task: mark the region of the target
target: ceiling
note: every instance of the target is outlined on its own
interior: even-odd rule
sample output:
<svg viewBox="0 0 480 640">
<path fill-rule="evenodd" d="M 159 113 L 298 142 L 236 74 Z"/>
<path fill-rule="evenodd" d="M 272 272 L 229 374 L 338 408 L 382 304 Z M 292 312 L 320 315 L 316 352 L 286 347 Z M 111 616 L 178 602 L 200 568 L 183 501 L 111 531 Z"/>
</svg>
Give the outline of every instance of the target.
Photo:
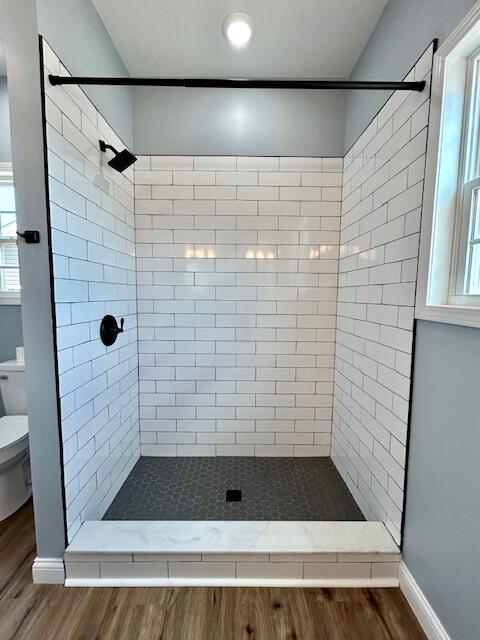
<svg viewBox="0 0 480 640">
<path fill-rule="evenodd" d="M 220 77 L 345 78 L 350 75 L 388 0 L 134 0 L 92 0 L 131 76 L 200 77 Z M 252 40 L 246 48 L 239 50 L 232 49 L 222 33 L 222 24 L 225 17 L 235 11 L 244 11 L 253 18 L 254 28 Z"/>
</svg>

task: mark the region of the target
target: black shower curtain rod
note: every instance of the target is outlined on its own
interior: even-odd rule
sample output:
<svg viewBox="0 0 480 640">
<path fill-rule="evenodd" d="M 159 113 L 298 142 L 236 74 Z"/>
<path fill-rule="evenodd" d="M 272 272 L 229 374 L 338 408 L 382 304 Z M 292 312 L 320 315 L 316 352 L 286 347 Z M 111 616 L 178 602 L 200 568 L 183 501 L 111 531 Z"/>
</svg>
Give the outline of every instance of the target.
<svg viewBox="0 0 480 640">
<path fill-rule="evenodd" d="M 64 85 L 68 84 L 83 85 L 130 86 L 174 87 L 203 88 L 243 88 L 266 89 L 294 89 L 317 90 L 374 90 L 397 91 L 414 91 L 421 92 L 425 87 L 425 81 L 408 82 L 374 81 L 326 80 L 307 80 L 235 79 L 220 78 L 216 79 L 194 78 L 159 78 L 147 77 L 143 78 L 115 77 L 66 76 L 48 75 L 51 85 Z"/>
</svg>

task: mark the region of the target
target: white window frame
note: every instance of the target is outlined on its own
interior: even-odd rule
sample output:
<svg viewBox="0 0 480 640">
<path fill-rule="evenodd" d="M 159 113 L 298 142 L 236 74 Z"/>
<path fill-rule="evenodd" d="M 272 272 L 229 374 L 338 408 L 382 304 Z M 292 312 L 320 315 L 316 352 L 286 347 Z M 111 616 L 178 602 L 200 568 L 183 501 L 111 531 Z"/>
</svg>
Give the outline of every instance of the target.
<svg viewBox="0 0 480 640">
<path fill-rule="evenodd" d="M 452 274 L 449 298 L 449 304 L 465 306 L 480 306 L 480 294 L 476 295 L 467 293 L 470 271 L 468 267 L 472 232 L 472 200 L 474 191 L 478 192 L 480 184 L 480 46 L 472 54 L 467 61 L 464 109 L 463 120 L 456 222 L 452 261 Z"/>
<path fill-rule="evenodd" d="M 469 326 L 480 327 L 480 295 L 464 295 L 466 253 L 470 214 L 466 212 L 464 183 L 468 160 L 465 132 L 465 123 L 470 107 L 468 86 L 472 64 L 472 57 L 480 53 L 480 2 L 477 2 L 457 28 L 444 42 L 435 55 L 432 78 L 431 108 L 421 235 L 416 311 L 415 318 Z"/>
<path fill-rule="evenodd" d="M 5 292 L 0 290 L 0 305 L 21 305 L 21 292 Z M 0 163 L 0 184 L 13 185 L 13 175 L 11 163 Z M 12 240 L 0 238 L 0 245 L 5 244 L 12 244 Z"/>
</svg>

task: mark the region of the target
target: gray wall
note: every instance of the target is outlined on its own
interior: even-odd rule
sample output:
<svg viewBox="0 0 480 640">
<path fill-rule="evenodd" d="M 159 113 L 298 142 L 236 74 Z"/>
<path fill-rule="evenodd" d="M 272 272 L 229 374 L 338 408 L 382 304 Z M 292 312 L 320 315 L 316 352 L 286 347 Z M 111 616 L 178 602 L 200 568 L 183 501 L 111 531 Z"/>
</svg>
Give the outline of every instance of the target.
<svg viewBox="0 0 480 640">
<path fill-rule="evenodd" d="M 37 0 L 39 33 L 43 35 L 67 68 L 74 75 L 87 75 L 124 76 L 129 75 L 93 5 L 92 0 Z M 107 121 L 128 146 L 132 147 L 133 139 L 132 110 L 132 90 L 127 87 L 92 87 L 85 87 L 86 92 Z"/>
<path fill-rule="evenodd" d="M 345 95 L 341 92 L 314 92 L 308 91 L 262 90 L 158 88 L 142 88 L 134 90 L 134 151 L 140 154 L 231 155 L 260 155 L 343 156 L 343 146 L 345 115 Z"/>
<path fill-rule="evenodd" d="M 416 344 L 405 523 L 404 556 L 406 564 L 454 640 L 470 640 L 477 637 L 479 628 L 480 574 L 478 570 L 480 527 L 478 500 L 480 493 L 480 478 L 478 459 L 480 448 L 480 403 L 478 389 L 480 381 L 480 330 L 428 322 L 418 322 Z M 431 40 L 436 36 L 442 41 L 455 27 L 474 4 L 474 0 L 390 0 L 352 75 L 356 79 L 401 79 Z M 384 96 L 373 92 L 358 92 L 347 97 L 346 146 L 347 150 L 362 132 L 383 103 Z"/>
<path fill-rule="evenodd" d="M 5 28 L 4 36 L 9 87 L 9 106 L 12 136 L 12 154 L 15 183 L 18 225 L 20 229 L 39 229 L 41 242 L 34 245 L 19 244 L 19 255 L 22 278 L 22 312 L 24 341 L 27 365 L 26 380 L 29 426 L 30 456 L 32 470 L 35 523 L 38 556 L 45 558 L 62 558 L 65 545 L 65 535 L 57 403 L 58 394 L 55 368 L 48 225 L 43 152 L 44 148 L 37 17 L 35 0 L 3 0 L 2 5 Z"/>
<path fill-rule="evenodd" d="M 389 0 L 383 13 L 371 37 L 351 75 L 352 80 L 401 80 L 408 72 L 423 51 L 434 38 L 439 38 L 440 42 L 450 33 L 474 4 L 476 0 Z M 347 115 L 345 137 L 345 150 L 349 149 L 384 103 L 389 95 L 382 92 L 356 91 L 349 94 L 347 100 Z"/>
<path fill-rule="evenodd" d="M 413 398 L 404 546 L 404 560 L 450 635 L 454 640 L 471 640 L 478 637 L 480 626 L 480 575 L 479 571 L 480 549 L 480 511 L 479 507 L 480 485 L 479 457 L 480 447 L 480 396 L 479 392 L 480 372 L 480 333 L 477 329 L 419 321 L 417 327 Z"/>
<path fill-rule="evenodd" d="M 21 318 L 21 307 L 18 305 L 0 305 L 0 362 L 7 360 L 14 359 L 16 356 L 15 350 L 17 346 L 22 346 L 23 342 Z"/>
<path fill-rule="evenodd" d="M 335 156 L 343 155 L 345 115 L 345 94 L 333 92 L 281 91 L 239 90 L 166 89 L 111 87 L 88 87 L 84 89 L 99 110 L 124 141 L 139 154 L 191 154 Z M 37 0 L 39 18 L 39 30 L 72 73 L 86 75 L 129 75 L 93 5 L 92 0 Z"/>
<path fill-rule="evenodd" d="M 22 325 L 21 314 L 21 307 L 18 305 L 0 305 L 0 362 L 7 360 L 13 359 L 17 356 L 15 350 L 17 346 L 23 345 Z M 0 418 L 5 414 L 4 407 L 0 396 Z"/>
<path fill-rule="evenodd" d="M 11 152 L 10 129 L 8 105 L 8 98 L 6 77 L 0 77 L 0 162 L 11 162 Z"/>
</svg>

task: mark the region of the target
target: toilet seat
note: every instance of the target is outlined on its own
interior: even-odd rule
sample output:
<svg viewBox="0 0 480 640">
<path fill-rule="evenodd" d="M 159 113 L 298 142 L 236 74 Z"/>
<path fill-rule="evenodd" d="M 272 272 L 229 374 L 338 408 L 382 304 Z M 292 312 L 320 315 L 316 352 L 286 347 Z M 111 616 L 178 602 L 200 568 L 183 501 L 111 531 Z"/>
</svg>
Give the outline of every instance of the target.
<svg viewBox="0 0 480 640">
<path fill-rule="evenodd" d="M 28 448 L 28 416 L 24 415 L 20 415 L 14 416 L 10 415 L 0 418 L 0 465 L 5 463 L 11 460 Z"/>
</svg>

